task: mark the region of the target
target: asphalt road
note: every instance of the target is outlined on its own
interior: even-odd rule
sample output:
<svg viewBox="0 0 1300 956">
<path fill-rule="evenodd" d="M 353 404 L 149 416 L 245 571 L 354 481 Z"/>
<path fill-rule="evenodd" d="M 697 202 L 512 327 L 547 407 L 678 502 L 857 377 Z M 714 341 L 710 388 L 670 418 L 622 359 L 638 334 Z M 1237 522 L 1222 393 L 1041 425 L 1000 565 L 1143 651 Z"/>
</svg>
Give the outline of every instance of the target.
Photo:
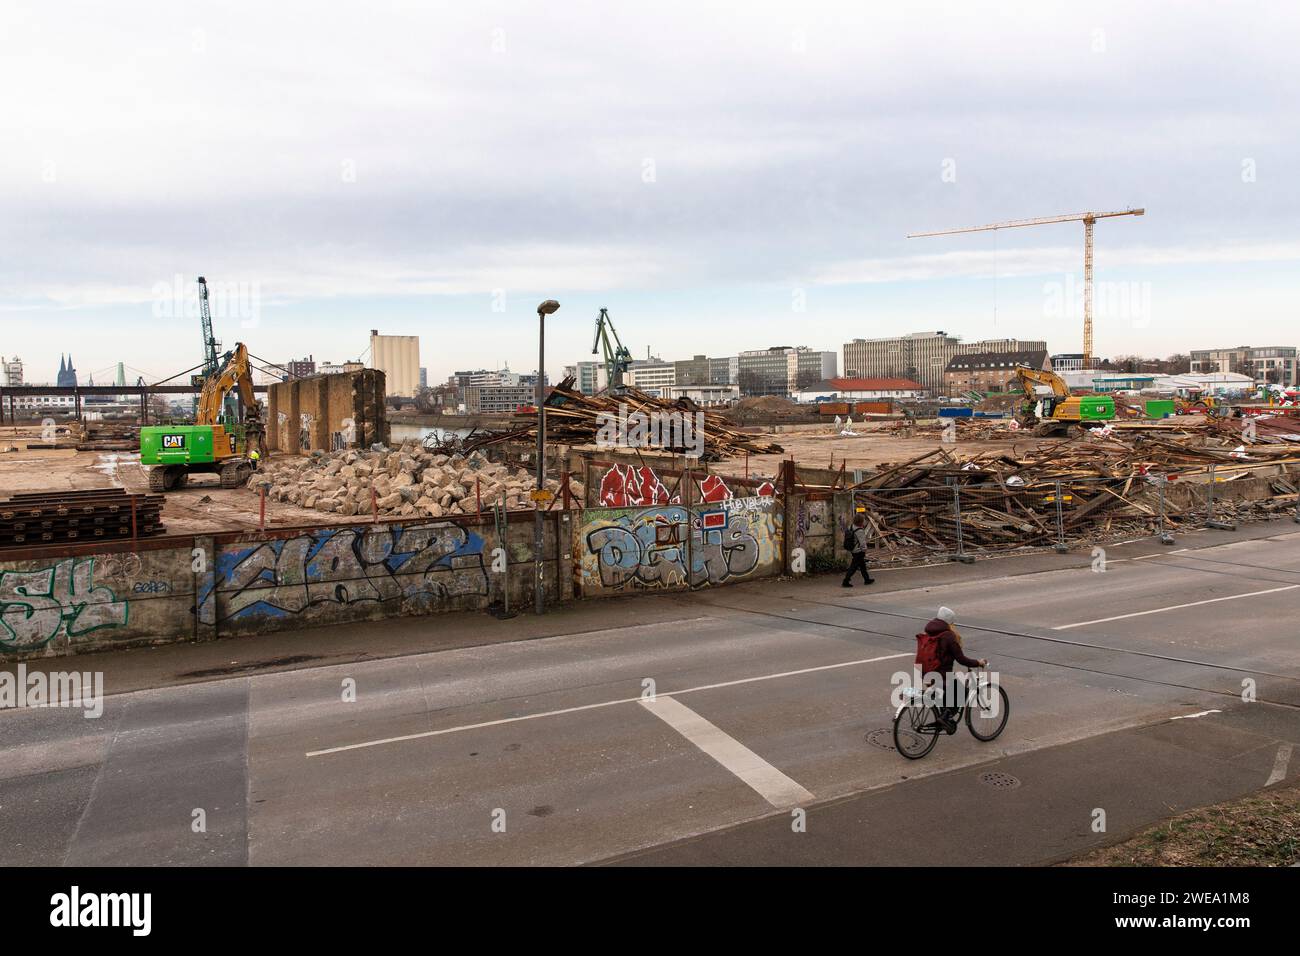
<svg viewBox="0 0 1300 956">
<path fill-rule="evenodd" d="M 0 712 L 0 864 L 357 864 L 1048 863 L 1117 839 L 1185 808 L 1244 794 L 1300 774 L 1300 533 L 1281 521 L 1249 535 L 1187 535 L 1174 550 L 1146 542 L 1109 548 L 1104 567 L 1090 555 L 882 572 L 879 587 L 840 589 L 837 578 L 780 581 L 667 597 L 676 613 L 639 612 L 636 600 L 575 611 L 564 619 L 574 633 L 139 690 L 109 696 L 99 720 L 62 708 Z M 910 669 L 915 633 L 940 602 L 954 608 L 970 654 L 989 657 L 1011 699 L 1011 721 L 997 742 L 981 745 L 962 729 L 921 761 L 905 761 L 889 747 L 891 675 Z M 429 617 L 417 625 L 434 631 L 453 622 Z M 313 631 L 290 636 L 309 650 Z"/>
</svg>

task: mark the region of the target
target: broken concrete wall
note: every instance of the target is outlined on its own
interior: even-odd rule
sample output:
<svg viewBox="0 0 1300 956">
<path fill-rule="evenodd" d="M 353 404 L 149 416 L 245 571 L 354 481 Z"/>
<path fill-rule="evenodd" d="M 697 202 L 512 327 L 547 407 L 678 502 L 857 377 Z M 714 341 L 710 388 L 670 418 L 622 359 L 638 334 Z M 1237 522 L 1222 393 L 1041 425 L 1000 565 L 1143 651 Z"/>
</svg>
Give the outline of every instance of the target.
<svg viewBox="0 0 1300 956">
<path fill-rule="evenodd" d="M 316 376 L 271 385 L 268 390 L 266 422 L 268 451 L 285 453 L 306 453 L 356 447 L 364 448 L 377 442 L 388 442 L 388 431 L 383 400 L 385 384 L 383 371 L 373 369 L 363 369 L 353 372 Z"/>
</svg>

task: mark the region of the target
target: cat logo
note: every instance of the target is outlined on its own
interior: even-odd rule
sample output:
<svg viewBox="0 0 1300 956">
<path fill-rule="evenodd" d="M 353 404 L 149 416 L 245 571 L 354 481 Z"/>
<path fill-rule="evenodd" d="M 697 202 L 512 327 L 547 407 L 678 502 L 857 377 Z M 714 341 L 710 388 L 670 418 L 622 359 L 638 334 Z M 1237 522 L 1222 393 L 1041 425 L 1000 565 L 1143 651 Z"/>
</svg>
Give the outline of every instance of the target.
<svg viewBox="0 0 1300 956">
<path fill-rule="evenodd" d="M 162 435 L 162 447 L 165 449 L 184 449 L 185 445 L 185 436 L 181 434 Z"/>
</svg>

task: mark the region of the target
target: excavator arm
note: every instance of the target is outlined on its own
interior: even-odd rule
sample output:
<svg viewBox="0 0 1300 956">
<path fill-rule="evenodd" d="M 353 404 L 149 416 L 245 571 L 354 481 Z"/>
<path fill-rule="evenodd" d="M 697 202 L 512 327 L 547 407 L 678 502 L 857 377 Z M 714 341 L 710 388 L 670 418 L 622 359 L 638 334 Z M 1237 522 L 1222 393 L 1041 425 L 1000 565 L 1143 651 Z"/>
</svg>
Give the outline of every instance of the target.
<svg viewBox="0 0 1300 956">
<path fill-rule="evenodd" d="M 242 343 L 238 343 L 219 371 L 205 380 L 200 396 L 196 419 L 197 424 L 215 425 L 219 423 L 225 398 L 233 388 L 238 388 L 239 397 L 246 411 L 255 413 L 258 407 L 253 388 L 253 384 L 246 346 Z"/>
<path fill-rule="evenodd" d="M 1035 385 L 1042 385 L 1051 388 L 1054 398 L 1059 399 L 1068 397 L 1069 389 L 1064 380 L 1053 372 L 1037 369 L 1027 365 L 1018 365 L 1015 369 L 1020 386 L 1028 399 L 1037 400 Z"/>
</svg>

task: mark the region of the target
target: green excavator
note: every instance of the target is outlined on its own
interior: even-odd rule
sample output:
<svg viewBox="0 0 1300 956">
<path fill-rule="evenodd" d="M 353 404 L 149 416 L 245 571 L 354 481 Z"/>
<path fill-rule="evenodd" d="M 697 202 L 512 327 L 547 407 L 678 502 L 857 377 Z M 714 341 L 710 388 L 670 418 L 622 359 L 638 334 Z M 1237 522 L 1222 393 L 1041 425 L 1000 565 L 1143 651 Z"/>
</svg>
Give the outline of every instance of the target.
<svg viewBox="0 0 1300 956">
<path fill-rule="evenodd" d="M 1108 396 L 1096 395 L 1072 396 L 1064 379 L 1052 372 L 1022 364 L 1015 367 L 1016 381 L 1026 397 L 1017 420 L 1020 427 L 1032 429 L 1034 436 L 1045 437 L 1055 435 L 1080 436 L 1087 429 L 1099 427 L 1115 418 L 1115 401 Z M 1052 392 L 1049 396 L 1039 395 L 1037 389 L 1039 385 L 1048 387 Z M 1039 402 L 1043 403 L 1041 417 L 1035 412 Z"/>
<path fill-rule="evenodd" d="M 248 353 L 244 343 L 237 343 L 233 352 L 227 354 L 221 367 L 204 379 L 194 425 L 147 426 L 140 428 L 141 464 L 147 467 L 150 489 L 158 493 L 184 488 L 191 474 L 216 473 L 224 489 L 244 486 L 255 469 L 261 454 L 264 429 L 261 419 L 261 407 L 254 394 Z M 225 398 L 236 389 L 243 411 L 242 422 L 228 429 L 222 420 Z"/>
</svg>

